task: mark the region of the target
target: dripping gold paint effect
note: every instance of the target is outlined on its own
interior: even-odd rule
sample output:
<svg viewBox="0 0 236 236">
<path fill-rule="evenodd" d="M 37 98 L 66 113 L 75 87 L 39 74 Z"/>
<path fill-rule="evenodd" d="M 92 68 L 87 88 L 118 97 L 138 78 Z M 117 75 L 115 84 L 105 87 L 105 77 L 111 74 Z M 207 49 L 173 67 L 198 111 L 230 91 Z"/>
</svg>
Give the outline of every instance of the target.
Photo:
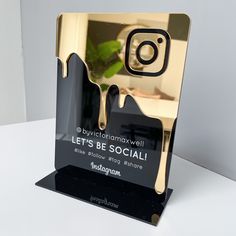
<svg viewBox="0 0 236 236">
<path fill-rule="evenodd" d="M 99 87 L 100 95 L 100 102 L 98 122 L 98 127 L 102 130 L 106 129 L 107 123 L 107 115 L 106 106 L 107 94 L 109 87 L 106 91 L 102 91 L 101 86 L 91 80 L 90 72 L 89 72 L 87 64 L 85 62 L 85 57 L 87 36 L 87 32 L 88 18 L 89 14 L 85 13 L 64 13 L 57 17 L 57 33 L 56 50 L 56 54 L 57 58 L 61 61 L 62 65 L 62 72 L 63 78 L 66 78 L 68 73 L 68 67 L 67 62 L 69 57 L 74 53 L 78 55 L 83 62 L 86 67 L 88 75 L 89 81 Z M 166 189 L 167 166 L 168 160 L 169 147 L 174 123 L 177 116 L 177 110 L 175 117 L 170 118 L 168 117 L 156 117 L 150 116 L 150 114 L 146 114 L 145 110 L 141 103 L 136 99 L 134 95 L 128 94 L 134 99 L 139 108 L 142 112 L 146 116 L 160 120 L 163 130 L 162 147 L 159 167 L 155 184 L 155 190 L 158 194 L 162 194 Z M 121 96 L 120 88 L 117 84 L 119 91 L 119 106 L 120 108 L 124 107 L 125 101 L 127 95 Z M 157 14 L 157 19 L 160 15 Z M 166 14 L 164 15 L 170 16 Z"/>
<path fill-rule="evenodd" d="M 157 224 L 160 219 L 160 216 L 157 214 L 153 214 L 151 217 L 151 221 L 153 224 Z"/>
<path fill-rule="evenodd" d="M 68 73 L 67 72 L 68 69 L 66 68 L 68 68 L 67 63 L 67 62 L 62 61 L 62 74 L 63 78 L 66 78 Z"/>
<path fill-rule="evenodd" d="M 159 168 L 155 184 L 155 189 L 158 194 L 162 194 L 165 191 L 166 187 L 166 180 L 167 164 L 169 149 L 172 131 L 173 131 L 174 120 L 173 120 L 169 123 L 169 127 L 163 119 L 161 119 L 163 129 L 162 148 L 160 160 Z"/>
<path fill-rule="evenodd" d="M 124 105 L 127 95 L 125 95 L 122 97 L 120 94 L 119 96 L 119 107 L 122 108 L 124 107 Z M 120 89 L 119 90 L 119 95 L 120 93 L 121 95 Z M 131 96 L 133 97 L 134 96 L 130 95 Z"/>
<path fill-rule="evenodd" d="M 101 92 L 101 88 L 100 90 L 100 103 L 99 116 L 98 121 L 99 127 L 101 130 L 105 130 L 105 129 L 107 125 L 107 118 L 106 107 L 107 91 Z"/>
</svg>

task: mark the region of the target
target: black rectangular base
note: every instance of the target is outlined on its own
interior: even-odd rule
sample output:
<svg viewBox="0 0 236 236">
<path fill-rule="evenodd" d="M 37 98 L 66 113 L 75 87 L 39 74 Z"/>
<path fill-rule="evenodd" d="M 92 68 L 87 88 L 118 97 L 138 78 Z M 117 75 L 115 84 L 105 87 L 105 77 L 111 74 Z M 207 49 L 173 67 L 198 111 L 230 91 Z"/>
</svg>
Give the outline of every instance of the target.
<svg viewBox="0 0 236 236">
<path fill-rule="evenodd" d="M 173 190 L 169 188 L 165 194 L 159 195 L 152 189 L 147 188 L 134 184 L 119 180 L 114 178 L 99 174 L 79 168 L 71 166 L 67 166 L 67 167 L 53 172 L 36 183 L 36 185 L 53 191 L 58 192 L 95 205 L 136 219 L 156 226 Z"/>
</svg>

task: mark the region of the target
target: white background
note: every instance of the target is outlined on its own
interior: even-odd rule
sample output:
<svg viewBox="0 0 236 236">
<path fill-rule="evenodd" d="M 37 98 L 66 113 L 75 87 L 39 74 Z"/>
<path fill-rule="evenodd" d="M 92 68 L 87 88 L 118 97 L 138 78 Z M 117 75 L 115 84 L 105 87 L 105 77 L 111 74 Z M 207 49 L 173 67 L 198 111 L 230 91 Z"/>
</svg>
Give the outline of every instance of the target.
<svg viewBox="0 0 236 236">
<path fill-rule="evenodd" d="M 25 105 L 25 90 L 23 70 L 23 63 L 21 33 L 20 1 L 14 0 L 0 0 L 0 125 L 5 124 L 17 122 L 22 122 L 26 120 Z"/>
<path fill-rule="evenodd" d="M 55 23 L 57 14 L 64 11 L 79 11 L 102 12 L 106 11 L 131 12 L 137 11 L 142 12 L 154 11 L 159 12 L 184 12 L 191 16 L 192 23 L 185 77 L 176 136 L 174 152 L 178 155 L 191 161 L 236 180 L 236 151 L 235 147 L 236 133 L 236 95 L 235 91 L 236 83 L 236 49 L 235 45 L 236 29 L 234 25 L 236 4 L 235 0 L 203 0 L 193 1 L 185 0 L 133 1 L 121 0 L 117 1 L 71 0 L 60 0 L 56 1 L 44 0 L 37 1 L 27 0 L 21 0 L 21 19 L 24 60 L 24 81 L 23 76 L 21 49 L 20 26 L 20 10 L 19 1 L 6 1 L 0 0 L 1 6 L 0 22 L 1 42 L 0 47 L 1 51 L 0 106 L 0 124 L 7 123 L 20 122 L 25 120 L 25 108 L 28 121 L 55 117 L 56 79 L 55 39 L 56 31 Z M 24 95 L 27 99 L 24 104 Z"/>
</svg>

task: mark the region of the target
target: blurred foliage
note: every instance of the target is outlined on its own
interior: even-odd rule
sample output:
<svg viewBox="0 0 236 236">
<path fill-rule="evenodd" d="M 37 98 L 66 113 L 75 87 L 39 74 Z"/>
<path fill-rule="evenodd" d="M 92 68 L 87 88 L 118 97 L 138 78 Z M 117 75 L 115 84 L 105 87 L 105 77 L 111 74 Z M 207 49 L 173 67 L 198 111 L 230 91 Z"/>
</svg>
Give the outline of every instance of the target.
<svg viewBox="0 0 236 236">
<path fill-rule="evenodd" d="M 112 40 L 101 43 L 96 46 L 93 43 L 89 37 L 87 41 L 86 59 L 90 72 L 93 81 L 96 82 L 97 79 L 100 79 L 104 77 L 108 79 L 115 75 L 116 74 L 121 70 L 123 66 L 123 62 L 121 60 L 118 56 L 118 54 L 121 50 L 122 46 L 120 42 L 115 40 Z M 109 86 L 103 83 L 101 87 L 103 91 Z"/>
</svg>

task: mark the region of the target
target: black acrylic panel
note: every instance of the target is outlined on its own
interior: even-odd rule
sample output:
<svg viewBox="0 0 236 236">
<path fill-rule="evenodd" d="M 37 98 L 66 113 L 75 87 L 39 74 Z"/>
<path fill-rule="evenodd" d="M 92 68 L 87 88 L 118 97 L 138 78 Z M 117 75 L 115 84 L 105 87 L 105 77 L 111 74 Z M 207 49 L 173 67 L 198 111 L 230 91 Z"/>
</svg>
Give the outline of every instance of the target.
<svg viewBox="0 0 236 236">
<path fill-rule="evenodd" d="M 59 61 L 58 68 L 58 85 L 57 89 L 58 93 L 57 102 L 57 121 L 56 125 L 57 136 L 56 143 L 55 166 L 57 170 L 69 165 L 75 166 L 100 173 L 93 165 L 116 170 L 118 174 L 110 176 L 147 187 L 154 188 L 159 164 L 162 141 L 162 126 L 159 120 L 145 116 L 140 110 L 133 98 L 129 96 L 127 97 L 123 108 L 119 108 L 118 104 L 119 92 L 117 87 L 113 86 L 109 89 L 107 103 L 108 124 L 104 131 L 99 130 L 97 124 L 100 97 L 98 87 L 91 82 L 88 77 L 86 67 L 80 58 L 74 53 L 68 61 L 68 70 L 69 72 L 67 80 L 62 78 L 61 66 Z M 96 134 L 118 137 L 130 143 L 98 137 L 93 135 L 88 135 L 88 132 L 98 132 Z M 96 146 L 98 142 L 105 145 L 106 150 L 99 150 Z M 94 146 L 91 147 L 88 141 L 92 142 Z M 136 142 L 140 142 L 142 145 L 138 146 Z"/>
</svg>

